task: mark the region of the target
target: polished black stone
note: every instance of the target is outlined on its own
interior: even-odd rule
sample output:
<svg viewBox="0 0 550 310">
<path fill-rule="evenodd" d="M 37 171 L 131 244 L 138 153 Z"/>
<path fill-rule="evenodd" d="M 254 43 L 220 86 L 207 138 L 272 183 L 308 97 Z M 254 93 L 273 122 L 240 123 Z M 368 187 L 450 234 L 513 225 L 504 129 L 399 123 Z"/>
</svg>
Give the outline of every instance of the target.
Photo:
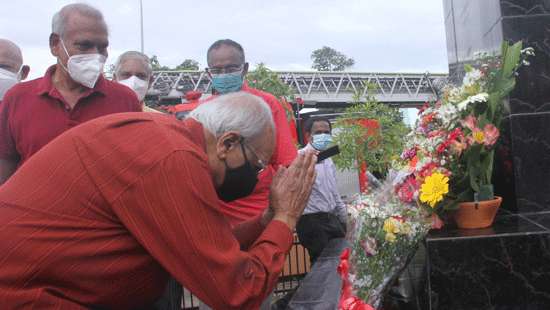
<svg viewBox="0 0 550 310">
<path fill-rule="evenodd" d="M 496 217 L 495 221 L 491 227 L 480 229 L 459 229 L 450 225 L 440 230 L 432 230 L 426 239 L 427 242 L 452 241 L 470 239 L 485 239 L 505 237 L 524 235 L 541 234 L 545 234 L 549 233 L 548 230 L 516 214 L 506 215 L 504 210 L 500 216 Z"/>
<path fill-rule="evenodd" d="M 444 229 L 440 231 L 431 231 L 426 241 L 428 259 L 428 291 L 429 309 L 550 309 L 550 231 L 544 226 L 532 220 L 534 218 L 550 225 L 550 212 L 543 215 L 539 214 L 522 215 L 516 214 L 499 216 L 492 228 L 473 230 Z"/>
<path fill-rule="evenodd" d="M 501 12 L 502 16 L 516 16 L 535 15 L 539 15 L 550 14 L 550 1 L 546 0 L 501 0 Z"/>
<path fill-rule="evenodd" d="M 528 212 L 550 210 L 550 193 L 546 190 L 550 185 L 550 174 L 547 163 L 550 159 L 546 145 L 550 145 L 550 136 L 542 124 L 548 123 L 546 112 L 550 112 L 550 0 L 485 0 L 481 1 L 459 0 L 443 0 L 449 60 L 449 73 L 452 81 L 459 82 L 464 74 L 463 65 L 472 62 L 477 52 L 498 52 L 502 41 L 507 40 L 511 42 L 522 40 L 525 46 L 530 46 L 535 49 L 536 57 L 530 59 L 531 65 L 520 70 L 520 77 L 505 109 L 506 116 L 501 125 L 501 136 L 496 153 L 494 173 L 495 192 L 504 198 L 503 208 L 516 212 Z M 540 117 L 533 117 L 532 113 L 542 113 Z"/>
<path fill-rule="evenodd" d="M 520 212 L 548 211 L 550 204 L 550 192 L 549 188 L 550 172 L 550 112 L 543 113 L 517 114 L 511 116 L 512 138 L 512 142 L 514 150 L 513 156 L 515 169 L 516 185 L 516 192 L 518 208 Z"/>
</svg>

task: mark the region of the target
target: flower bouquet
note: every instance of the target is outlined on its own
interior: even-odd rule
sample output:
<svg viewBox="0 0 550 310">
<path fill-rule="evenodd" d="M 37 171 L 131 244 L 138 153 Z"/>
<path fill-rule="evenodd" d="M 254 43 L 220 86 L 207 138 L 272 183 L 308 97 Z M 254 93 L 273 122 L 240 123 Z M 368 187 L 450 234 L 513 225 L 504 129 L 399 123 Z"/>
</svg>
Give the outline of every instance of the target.
<svg viewBox="0 0 550 310">
<path fill-rule="evenodd" d="M 438 102 L 426 105 L 420 110 L 418 122 L 405 138 L 404 151 L 394 159 L 388 177 L 381 187 L 366 194 L 361 194 L 349 207 L 351 218 L 351 250 L 349 276 L 344 282 L 349 281 L 356 296 L 376 308 L 381 307 L 382 299 L 386 290 L 414 254 L 420 241 L 424 239 L 430 228 L 438 228 L 443 225 L 438 215 L 456 208 L 460 202 L 494 199 L 491 181 L 495 144 L 500 134 L 498 129 L 504 109 L 503 101 L 515 86 L 516 71 L 523 64 L 528 64 L 526 58 L 535 54 L 531 48 L 522 49 L 522 42 L 510 45 L 504 41 L 500 58 L 481 55 L 475 66 L 465 65 L 466 74 L 461 86 L 447 86 L 443 88 L 443 95 Z"/>
</svg>

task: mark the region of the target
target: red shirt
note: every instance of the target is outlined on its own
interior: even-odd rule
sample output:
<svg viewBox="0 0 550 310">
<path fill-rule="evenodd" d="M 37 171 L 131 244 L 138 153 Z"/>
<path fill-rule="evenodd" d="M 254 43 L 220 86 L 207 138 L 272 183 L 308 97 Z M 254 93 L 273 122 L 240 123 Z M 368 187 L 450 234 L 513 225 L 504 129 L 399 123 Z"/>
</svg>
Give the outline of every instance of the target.
<svg viewBox="0 0 550 310">
<path fill-rule="evenodd" d="M 223 205 L 222 211 L 230 222 L 232 226 L 255 217 L 262 213 L 268 207 L 269 201 L 269 191 L 273 176 L 280 165 L 287 166 L 297 157 L 297 150 L 292 138 L 289 127 L 284 108 L 273 95 L 250 87 L 245 83 L 241 90 L 257 96 L 263 99 L 268 104 L 271 109 L 276 129 L 276 146 L 269 165 L 259 176 L 259 180 L 252 194 L 248 196 L 230 203 L 219 202 Z"/>
<path fill-rule="evenodd" d="M 0 159 L 18 160 L 18 167 L 45 145 L 66 130 L 89 120 L 108 114 L 122 112 L 133 112 L 142 111 L 141 106 L 134 92 L 128 87 L 107 80 L 101 75 L 93 89 L 88 89 L 79 100 L 72 110 L 52 82 L 52 77 L 57 66 L 51 66 L 43 77 L 31 81 L 19 83 L 10 89 L 4 97 L 0 107 Z"/>
<path fill-rule="evenodd" d="M 192 119 L 181 122 L 167 115 L 148 113 L 125 113 L 106 116 L 86 123 L 64 133 L 28 160 L 0 189 L 0 309 L 26 308 L 79 309 L 91 307 L 114 309 L 127 309 L 146 306 L 159 298 L 165 288 L 169 274 L 213 309 L 257 309 L 268 292 L 274 287 L 292 243 L 292 233 L 284 223 L 272 220 L 264 230 L 257 221 L 244 224 L 232 231 L 221 211 L 208 165 L 202 126 Z"/>
</svg>

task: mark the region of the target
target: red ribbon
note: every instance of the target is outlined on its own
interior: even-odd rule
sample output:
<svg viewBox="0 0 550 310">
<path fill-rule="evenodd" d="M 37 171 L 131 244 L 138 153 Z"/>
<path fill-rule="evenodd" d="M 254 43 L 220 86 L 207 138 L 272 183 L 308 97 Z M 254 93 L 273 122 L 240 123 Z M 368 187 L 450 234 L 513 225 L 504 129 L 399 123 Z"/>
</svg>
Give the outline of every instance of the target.
<svg viewBox="0 0 550 310">
<path fill-rule="evenodd" d="M 374 308 L 364 302 L 352 293 L 352 285 L 349 279 L 349 264 L 350 249 L 346 248 L 343 252 L 340 257 L 340 262 L 338 266 L 337 271 L 342 279 L 342 286 L 340 300 L 338 310 L 374 310 Z"/>
</svg>

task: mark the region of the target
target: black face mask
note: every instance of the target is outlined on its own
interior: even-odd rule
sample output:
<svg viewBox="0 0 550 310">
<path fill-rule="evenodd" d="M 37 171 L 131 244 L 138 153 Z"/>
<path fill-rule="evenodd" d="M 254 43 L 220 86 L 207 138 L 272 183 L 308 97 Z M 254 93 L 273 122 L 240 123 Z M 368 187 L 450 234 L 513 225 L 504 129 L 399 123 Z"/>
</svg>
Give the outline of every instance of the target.
<svg viewBox="0 0 550 310">
<path fill-rule="evenodd" d="M 218 197 L 225 202 L 230 202 L 249 195 L 252 193 L 258 181 L 257 171 L 248 161 L 244 147 L 241 140 L 241 149 L 244 156 L 245 162 L 242 166 L 235 168 L 228 167 L 225 161 L 226 169 L 225 176 L 223 182 L 217 190 Z"/>
</svg>

